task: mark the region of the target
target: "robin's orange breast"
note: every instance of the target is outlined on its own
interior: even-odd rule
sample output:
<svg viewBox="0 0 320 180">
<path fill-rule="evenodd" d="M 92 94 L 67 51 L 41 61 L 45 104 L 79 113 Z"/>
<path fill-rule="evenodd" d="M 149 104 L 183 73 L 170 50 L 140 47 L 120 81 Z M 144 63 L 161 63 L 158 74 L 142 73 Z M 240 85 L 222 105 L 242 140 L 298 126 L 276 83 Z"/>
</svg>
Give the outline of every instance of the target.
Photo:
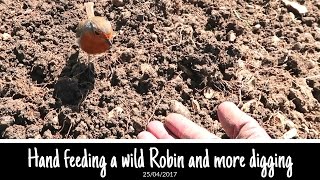
<svg viewBox="0 0 320 180">
<path fill-rule="evenodd" d="M 97 54 L 102 53 L 110 49 L 110 45 L 107 43 L 105 39 L 100 36 L 98 36 L 90 32 L 85 32 L 87 33 L 83 33 L 79 40 L 79 44 L 81 48 L 81 49 L 89 54 Z"/>
</svg>

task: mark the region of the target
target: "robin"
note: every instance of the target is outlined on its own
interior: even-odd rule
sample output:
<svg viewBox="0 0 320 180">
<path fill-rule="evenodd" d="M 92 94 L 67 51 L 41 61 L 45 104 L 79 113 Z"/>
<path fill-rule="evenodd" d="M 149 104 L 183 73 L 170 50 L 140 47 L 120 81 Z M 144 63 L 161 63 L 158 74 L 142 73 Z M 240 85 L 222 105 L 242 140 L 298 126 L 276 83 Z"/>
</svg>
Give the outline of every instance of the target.
<svg viewBox="0 0 320 180">
<path fill-rule="evenodd" d="M 106 18 L 94 15 L 94 3 L 92 2 L 88 2 L 84 4 L 87 16 L 87 18 L 79 23 L 77 29 L 76 35 L 78 44 L 82 50 L 89 54 L 89 58 L 87 59 L 90 59 L 90 55 L 100 54 L 101 53 L 105 52 L 110 49 L 111 45 L 112 45 L 113 31 L 111 24 Z"/>
</svg>

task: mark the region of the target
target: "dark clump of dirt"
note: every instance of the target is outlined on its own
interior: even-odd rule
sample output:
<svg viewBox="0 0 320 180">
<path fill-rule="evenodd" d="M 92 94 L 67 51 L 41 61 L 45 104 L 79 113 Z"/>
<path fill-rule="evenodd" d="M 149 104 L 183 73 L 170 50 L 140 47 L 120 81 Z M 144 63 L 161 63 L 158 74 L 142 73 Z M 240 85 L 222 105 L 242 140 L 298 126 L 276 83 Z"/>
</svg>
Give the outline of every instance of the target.
<svg viewBox="0 0 320 180">
<path fill-rule="evenodd" d="M 320 15 L 319 2 L 315 0 L 303 1 L 308 12 L 302 15 L 286 7 L 281 1 L 209 0 L 125 0 L 123 4 L 101 1 L 95 3 L 95 14 L 106 17 L 111 23 L 116 33 L 111 50 L 100 55 L 90 57 L 80 49 L 76 41 L 76 26 L 86 16 L 83 6 L 84 1 L 17 1 L 6 0 L 0 2 L 0 82 L 0 138 L 127 138 L 136 138 L 137 134 L 145 129 L 148 122 L 155 120 L 163 121 L 166 115 L 174 110 L 171 105 L 173 102 L 183 106 L 183 113 L 196 123 L 221 137 L 225 137 L 225 133 L 218 120 L 216 112 L 217 106 L 224 101 L 232 101 L 261 124 L 272 138 L 288 137 L 287 132 L 297 132 L 288 138 L 320 138 L 320 126 Z"/>
</svg>

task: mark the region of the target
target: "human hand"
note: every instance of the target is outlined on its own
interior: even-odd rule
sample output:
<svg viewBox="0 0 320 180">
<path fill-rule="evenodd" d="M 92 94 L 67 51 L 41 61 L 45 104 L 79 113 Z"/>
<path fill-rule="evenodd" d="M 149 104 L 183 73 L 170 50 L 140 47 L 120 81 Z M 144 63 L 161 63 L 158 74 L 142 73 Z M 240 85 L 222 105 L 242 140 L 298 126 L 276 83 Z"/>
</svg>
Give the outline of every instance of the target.
<svg viewBox="0 0 320 180">
<path fill-rule="evenodd" d="M 138 139 L 203 139 L 216 139 L 220 138 L 211 133 L 206 129 L 200 126 L 183 116 L 179 114 L 173 114 L 175 113 L 167 115 L 164 125 L 161 121 L 154 121 L 150 122 L 147 126 L 147 131 L 144 131 L 138 134 Z M 230 102 L 222 102 L 218 107 L 217 111 L 219 120 L 223 128 L 228 136 L 232 139 L 271 139 L 264 129 L 258 124 L 258 122 L 239 109 L 234 103 Z"/>
</svg>

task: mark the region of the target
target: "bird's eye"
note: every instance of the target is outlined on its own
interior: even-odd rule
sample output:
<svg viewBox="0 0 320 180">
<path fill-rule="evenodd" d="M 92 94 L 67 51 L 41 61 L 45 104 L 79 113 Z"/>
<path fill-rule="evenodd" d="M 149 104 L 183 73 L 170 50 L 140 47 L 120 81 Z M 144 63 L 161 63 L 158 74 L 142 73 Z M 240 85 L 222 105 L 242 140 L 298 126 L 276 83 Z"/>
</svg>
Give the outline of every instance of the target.
<svg viewBox="0 0 320 180">
<path fill-rule="evenodd" d="M 96 35 L 100 35 L 100 33 L 98 31 L 94 31 L 94 32 Z"/>
</svg>

